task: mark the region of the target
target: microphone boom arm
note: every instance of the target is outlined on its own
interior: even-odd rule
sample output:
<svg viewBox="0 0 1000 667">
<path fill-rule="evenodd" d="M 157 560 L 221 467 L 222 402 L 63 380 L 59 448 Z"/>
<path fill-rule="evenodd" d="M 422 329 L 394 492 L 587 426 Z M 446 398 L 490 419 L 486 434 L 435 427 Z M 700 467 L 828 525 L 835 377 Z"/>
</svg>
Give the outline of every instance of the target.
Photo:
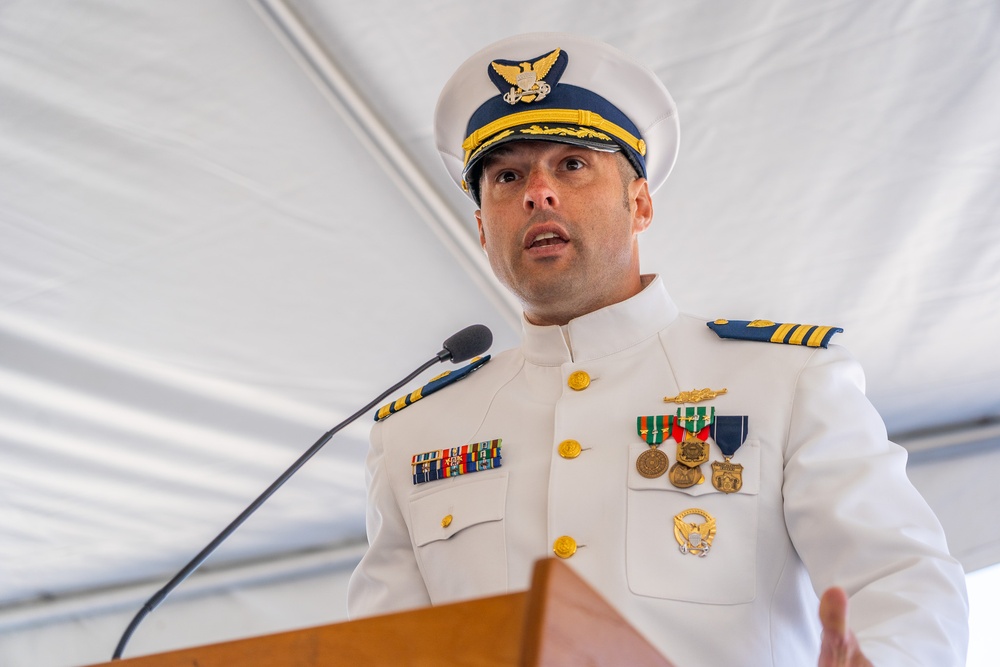
<svg viewBox="0 0 1000 667">
<path fill-rule="evenodd" d="M 112 656 L 112 660 L 120 659 L 126 645 L 134 631 L 145 617 L 151 612 L 181 583 L 189 576 L 240 526 L 339 431 L 373 408 L 391 394 L 433 365 L 453 358 L 452 352 L 448 350 L 446 340 L 446 348 L 374 399 L 369 403 L 323 435 L 238 516 L 189 562 L 165 585 L 146 601 L 124 632 Z M 455 359 L 456 363 L 465 359 Z"/>
</svg>

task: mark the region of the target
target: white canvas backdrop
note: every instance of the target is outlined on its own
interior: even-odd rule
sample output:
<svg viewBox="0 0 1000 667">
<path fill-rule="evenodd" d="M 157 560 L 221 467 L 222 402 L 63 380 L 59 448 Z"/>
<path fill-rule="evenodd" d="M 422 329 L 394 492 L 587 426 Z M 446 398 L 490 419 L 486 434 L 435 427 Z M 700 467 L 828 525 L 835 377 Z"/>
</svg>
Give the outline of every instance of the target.
<svg viewBox="0 0 1000 667">
<path fill-rule="evenodd" d="M 359 139 L 258 5 L 240 2 L 148 4 L 50 1 L 0 3 L 0 551 L 0 649 L 15 635 L 59 617 L 67 600 L 99 601 L 139 582 L 165 581 L 321 433 L 436 350 L 444 337 L 472 321 L 491 325 L 502 349 L 517 341 L 510 310 L 483 284 L 474 259 L 458 257 L 415 210 L 414 197 L 388 178 L 366 139 Z M 437 92 L 457 62 L 487 42 L 521 30 L 564 30 L 598 36 L 644 59 L 665 80 L 681 107 L 682 145 L 677 170 L 655 199 L 656 221 L 643 240 L 644 269 L 662 274 L 682 308 L 712 317 L 812 321 L 845 327 L 840 338 L 867 367 L 870 394 L 894 435 L 920 449 L 913 477 L 939 511 L 956 553 L 970 569 L 1000 560 L 1000 531 L 987 510 L 995 505 L 1000 358 L 990 350 L 1000 320 L 1000 227 L 997 222 L 1000 157 L 998 6 L 994 1 L 758 2 L 634 2 L 615 7 L 564 2 L 503 4 L 299 2 L 291 6 L 398 149 L 419 168 L 433 191 L 473 235 L 471 206 L 447 180 L 432 149 L 431 116 Z M 367 424 L 347 430 L 212 559 L 216 567 L 354 547 L 363 541 L 363 459 Z"/>
</svg>

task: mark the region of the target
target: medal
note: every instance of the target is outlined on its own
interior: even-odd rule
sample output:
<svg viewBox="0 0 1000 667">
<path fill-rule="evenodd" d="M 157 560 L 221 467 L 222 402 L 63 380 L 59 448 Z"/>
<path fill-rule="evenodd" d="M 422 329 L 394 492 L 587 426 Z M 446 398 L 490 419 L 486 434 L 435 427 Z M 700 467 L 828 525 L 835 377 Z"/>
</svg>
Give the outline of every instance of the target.
<svg viewBox="0 0 1000 667">
<path fill-rule="evenodd" d="M 668 477 L 671 483 L 678 488 L 688 488 L 704 481 L 704 477 L 699 467 L 689 467 L 677 461 L 669 470 Z"/>
<path fill-rule="evenodd" d="M 748 428 L 748 416 L 718 416 L 710 428 L 711 435 L 720 449 L 725 459 L 722 463 L 717 461 L 712 463 L 712 483 L 714 488 L 723 493 L 736 493 L 741 489 L 743 465 L 731 463 L 731 459 L 746 439 Z"/>
<path fill-rule="evenodd" d="M 656 447 L 653 447 L 641 453 L 636 461 L 636 468 L 640 475 L 650 479 L 662 476 L 667 469 L 669 464 L 668 456 Z"/>
<path fill-rule="evenodd" d="M 674 517 L 674 534 L 679 546 L 679 551 L 683 554 L 690 554 L 702 557 L 707 556 L 716 533 L 716 521 L 712 516 L 703 510 L 692 508 L 681 512 Z M 700 516 L 704 520 L 700 522 L 689 522 L 684 520 L 693 515 Z"/>
<path fill-rule="evenodd" d="M 664 438 L 664 415 L 637 417 L 637 432 L 642 439 L 650 445 L 649 449 L 641 453 L 636 461 L 636 468 L 640 475 L 650 479 L 660 477 L 667 469 L 669 462 L 667 455 L 658 449 Z"/>
<path fill-rule="evenodd" d="M 712 461 L 712 485 L 719 491 L 725 493 L 736 493 L 742 488 L 742 474 L 743 466 L 740 464 L 732 464 L 727 457 L 724 462 Z"/>
<path fill-rule="evenodd" d="M 675 419 L 684 425 L 684 438 L 677 443 L 677 464 L 670 471 L 670 481 L 679 488 L 687 488 L 693 485 L 705 481 L 699 466 L 709 460 L 709 446 L 706 440 L 709 434 L 708 425 L 700 426 L 706 417 L 703 415 L 685 419 L 679 415 Z M 703 414 L 705 408 L 699 408 Z M 711 415 L 714 419 L 714 407 Z M 690 407 L 687 411 L 694 411 Z"/>
<path fill-rule="evenodd" d="M 677 441 L 677 463 L 669 470 L 669 478 L 672 484 L 679 488 L 688 488 L 705 480 L 699 465 L 709 460 L 709 446 L 706 441 L 715 418 L 715 407 L 689 407 L 677 409 L 677 415 L 672 419 Z M 683 433 L 683 439 L 677 436 Z"/>
<path fill-rule="evenodd" d="M 677 461 L 688 467 L 696 467 L 708 461 L 710 448 L 708 443 L 691 434 L 687 434 L 681 442 L 677 444 Z"/>
</svg>

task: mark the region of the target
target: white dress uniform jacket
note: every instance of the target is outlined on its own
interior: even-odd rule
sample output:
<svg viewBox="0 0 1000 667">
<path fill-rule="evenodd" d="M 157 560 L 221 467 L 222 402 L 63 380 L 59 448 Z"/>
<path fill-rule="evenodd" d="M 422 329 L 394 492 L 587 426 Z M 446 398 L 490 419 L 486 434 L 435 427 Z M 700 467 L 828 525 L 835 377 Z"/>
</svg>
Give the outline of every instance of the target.
<svg viewBox="0 0 1000 667">
<path fill-rule="evenodd" d="M 368 463 L 369 501 L 367 523 L 370 548 L 351 579 L 348 608 L 354 617 L 527 589 L 534 560 L 551 556 L 555 539 L 569 535 L 579 547 L 567 562 L 677 665 L 811 665 L 818 659 L 817 592 L 838 584 L 850 594 L 850 624 L 874 665 L 964 665 L 968 630 L 964 572 L 948 552 L 939 522 L 905 476 L 905 450 L 887 441 L 883 423 L 864 395 L 864 379 L 858 364 L 840 347 L 826 349 L 720 339 L 702 319 L 679 314 L 658 277 L 637 296 L 556 327 L 525 325 L 522 347 L 501 353 L 467 378 L 396 413 L 373 427 Z M 637 416 L 674 414 L 677 406 L 663 403 L 663 397 L 707 387 L 728 392 L 700 405 L 715 407 L 717 415 L 748 415 L 748 436 L 731 461 L 744 465 L 740 492 L 726 495 L 712 487 L 710 463 L 703 464 L 706 482 L 684 490 L 673 486 L 666 475 L 648 480 L 637 473 L 636 458 L 649 447 L 636 433 Z M 415 485 L 410 464 L 414 454 L 502 438 L 502 467 Z M 718 532 L 706 557 L 682 553 L 674 534 L 674 516 L 688 509 L 700 509 L 715 518 Z M 558 445 L 568 439 L 579 441 L 583 451 L 575 458 L 561 458 Z M 575 371 L 586 371 L 591 381 L 585 390 L 570 389 L 567 378 Z M 677 445 L 668 437 L 660 447 L 675 462 Z M 710 461 L 724 460 L 712 442 Z"/>
</svg>

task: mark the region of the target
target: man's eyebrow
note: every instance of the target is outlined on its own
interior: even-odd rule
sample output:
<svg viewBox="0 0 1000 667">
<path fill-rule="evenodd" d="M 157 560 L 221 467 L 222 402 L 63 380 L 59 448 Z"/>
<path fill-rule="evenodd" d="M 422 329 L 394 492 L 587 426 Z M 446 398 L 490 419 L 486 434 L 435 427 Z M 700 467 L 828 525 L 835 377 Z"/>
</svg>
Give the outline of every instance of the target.
<svg viewBox="0 0 1000 667">
<path fill-rule="evenodd" d="M 496 159 L 506 157 L 512 154 L 513 150 L 510 146 L 502 145 L 489 152 L 482 160 L 482 169 L 484 170 L 490 167 L 494 163 Z"/>
</svg>

